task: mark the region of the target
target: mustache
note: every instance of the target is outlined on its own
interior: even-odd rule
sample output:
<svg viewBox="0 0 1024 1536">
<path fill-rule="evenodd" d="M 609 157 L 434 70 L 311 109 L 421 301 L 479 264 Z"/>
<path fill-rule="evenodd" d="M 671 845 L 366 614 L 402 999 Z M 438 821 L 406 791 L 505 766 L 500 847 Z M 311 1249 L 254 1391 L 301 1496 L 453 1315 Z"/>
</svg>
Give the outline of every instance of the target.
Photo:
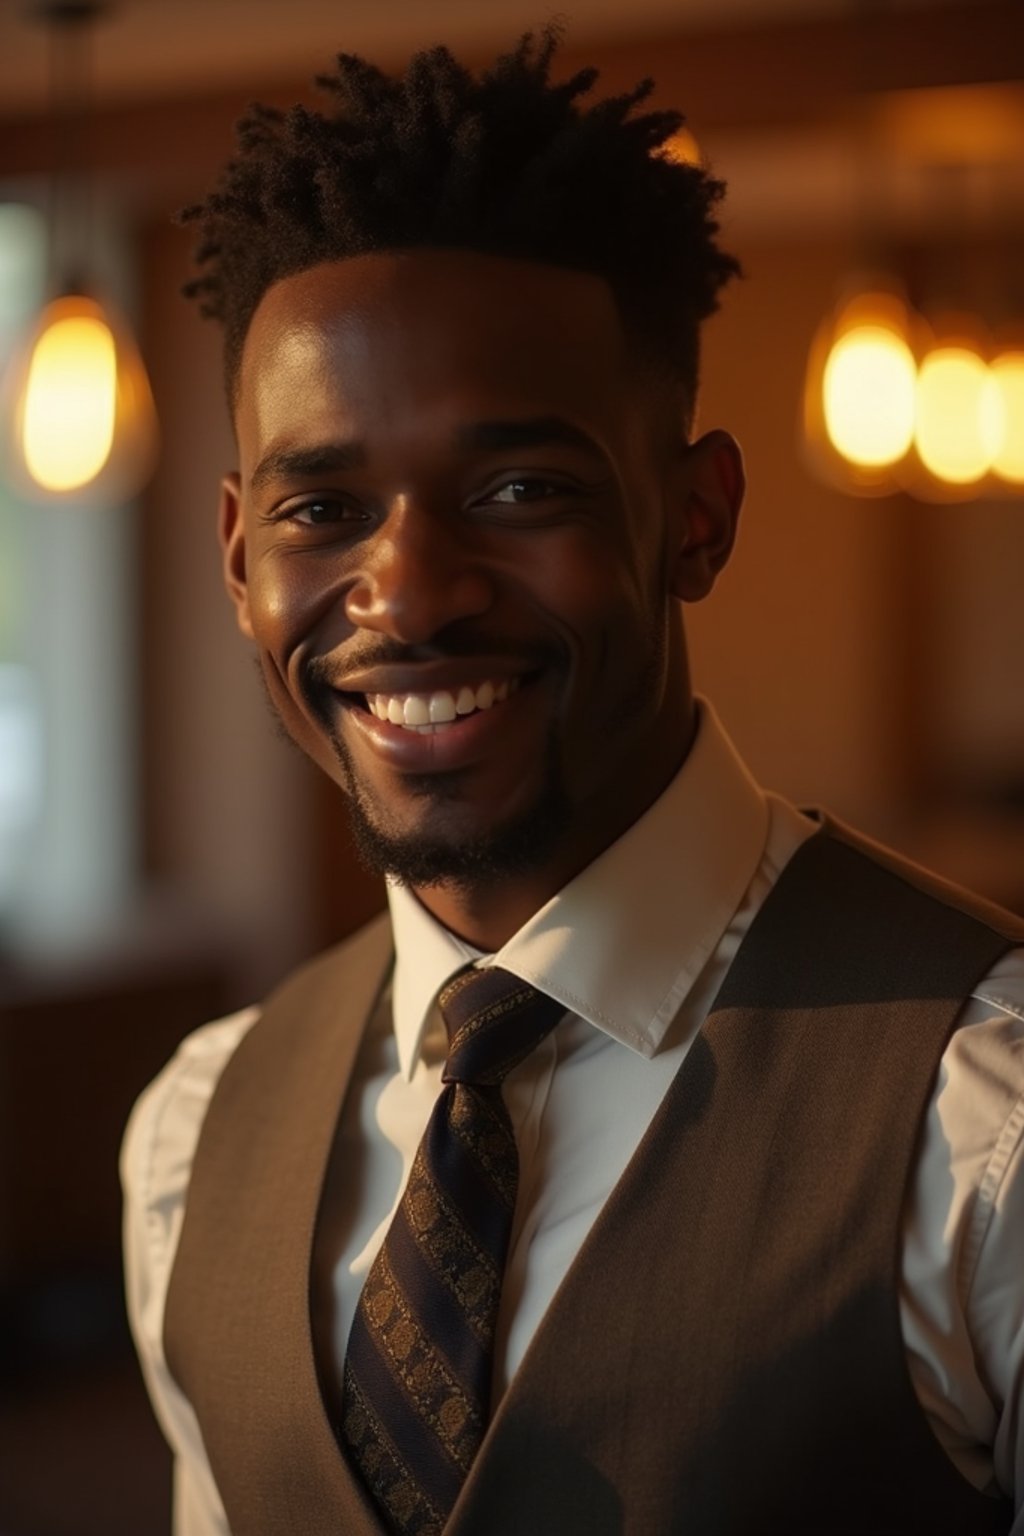
<svg viewBox="0 0 1024 1536">
<path fill-rule="evenodd" d="M 459 661 L 483 656 L 526 664 L 531 671 L 564 662 L 564 654 L 553 646 L 541 647 L 534 643 L 526 646 L 495 637 L 468 636 L 441 643 L 411 646 L 381 639 L 344 654 L 344 671 L 355 672 L 388 666 L 409 666 L 430 661 L 446 660 Z M 342 669 L 338 658 L 327 654 L 305 657 L 299 667 L 300 684 L 311 695 L 331 690 Z"/>
</svg>

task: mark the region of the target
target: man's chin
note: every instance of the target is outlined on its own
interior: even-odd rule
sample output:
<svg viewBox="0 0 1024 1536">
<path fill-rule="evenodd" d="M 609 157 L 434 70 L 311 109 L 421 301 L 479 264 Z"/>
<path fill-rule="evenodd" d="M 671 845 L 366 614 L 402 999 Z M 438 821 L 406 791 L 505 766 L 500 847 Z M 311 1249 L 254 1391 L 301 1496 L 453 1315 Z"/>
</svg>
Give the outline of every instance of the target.
<svg viewBox="0 0 1024 1536">
<path fill-rule="evenodd" d="M 427 803 L 421 805 L 422 824 L 412 829 L 397 829 L 367 803 L 364 795 L 355 785 L 349 788 L 350 820 L 354 843 L 361 862 L 373 873 L 385 875 L 415 889 L 444 885 L 468 889 L 489 887 L 536 870 L 550 858 L 567 825 L 567 802 L 559 781 L 550 775 L 535 803 L 501 821 L 481 827 L 468 827 L 453 802 L 435 804 L 433 817 Z"/>
</svg>

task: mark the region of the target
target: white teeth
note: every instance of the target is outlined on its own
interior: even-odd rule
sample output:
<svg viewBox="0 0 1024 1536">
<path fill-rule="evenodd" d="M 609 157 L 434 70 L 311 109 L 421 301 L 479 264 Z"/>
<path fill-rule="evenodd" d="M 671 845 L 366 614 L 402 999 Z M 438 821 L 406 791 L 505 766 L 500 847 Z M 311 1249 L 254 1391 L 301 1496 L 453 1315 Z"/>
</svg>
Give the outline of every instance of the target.
<svg viewBox="0 0 1024 1536">
<path fill-rule="evenodd" d="M 478 710 L 485 711 L 508 698 L 519 687 L 519 678 L 494 683 L 487 679 L 475 688 L 464 685 L 456 692 L 442 690 L 428 694 L 388 695 L 383 693 L 366 695 L 367 707 L 376 718 L 422 733 L 430 733 Z"/>
</svg>

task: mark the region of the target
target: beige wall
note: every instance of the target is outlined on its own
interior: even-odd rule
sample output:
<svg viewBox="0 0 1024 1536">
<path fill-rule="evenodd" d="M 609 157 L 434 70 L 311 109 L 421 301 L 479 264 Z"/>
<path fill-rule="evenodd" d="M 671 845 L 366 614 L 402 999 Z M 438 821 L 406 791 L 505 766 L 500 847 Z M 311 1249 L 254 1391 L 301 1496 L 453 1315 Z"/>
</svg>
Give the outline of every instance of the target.
<svg viewBox="0 0 1024 1536">
<path fill-rule="evenodd" d="M 888 793 L 884 666 L 880 655 L 888 625 L 885 585 L 877 579 L 885 556 L 886 531 L 875 506 L 843 497 L 815 483 L 804 469 L 798 445 L 798 417 L 808 345 L 821 316 L 831 306 L 844 252 L 842 245 L 745 243 L 738 234 L 746 278 L 726 293 L 721 311 L 707 327 L 700 427 L 727 426 L 744 449 L 749 489 L 734 557 L 709 601 L 689 616 L 695 685 L 713 700 L 762 781 L 799 801 L 822 800 L 847 817 L 876 823 L 884 818 Z"/>
</svg>

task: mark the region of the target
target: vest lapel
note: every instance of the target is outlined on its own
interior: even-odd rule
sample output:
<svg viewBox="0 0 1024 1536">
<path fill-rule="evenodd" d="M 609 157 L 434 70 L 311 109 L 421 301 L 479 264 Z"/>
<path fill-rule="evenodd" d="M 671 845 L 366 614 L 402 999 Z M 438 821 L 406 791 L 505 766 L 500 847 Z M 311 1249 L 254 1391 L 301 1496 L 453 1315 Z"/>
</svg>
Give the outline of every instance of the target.
<svg viewBox="0 0 1024 1536">
<path fill-rule="evenodd" d="M 165 1345 L 169 1366 L 197 1410 L 215 1477 L 235 1536 L 263 1528 L 261 1511 L 270 1486 L 279 1530 L 316 1531 L 332 1524 L 348 1536 L 379 1536 L 380 1529 L 337 1446 L 316 1377 L 310 1308 L 310 1263 L 317 1213 L 340 1106 L 344 1099 L 364 1029 L 389 970 L 392 952 L 389 921 L 383 916 L 340 947 L 308 965 L 270 997 L 259 1020 L 226 1067 L 201 1135 L 183 1230 L 165 1308 Z M 254 1427 L 253 1435 L 241 1438 L 231 1416 L 216 1411 L 226 1375 Z M 217 1378 L 202 1368 L 204 1359 L 218 1360 Z M 239 1125 L 248 1128 L 243 1147 L 236 1132 Z M 262 1358 L 252 1358 L 255 1340 Z"/>
</svg>

